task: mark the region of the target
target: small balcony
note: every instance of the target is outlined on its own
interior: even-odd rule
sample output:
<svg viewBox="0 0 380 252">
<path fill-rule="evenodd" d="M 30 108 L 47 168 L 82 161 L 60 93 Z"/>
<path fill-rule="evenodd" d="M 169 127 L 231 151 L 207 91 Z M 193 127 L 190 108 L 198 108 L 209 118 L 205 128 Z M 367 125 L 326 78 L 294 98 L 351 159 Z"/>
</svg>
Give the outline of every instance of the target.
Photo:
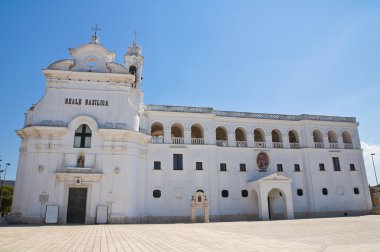
<svg viewBox="0 0 380 252">
<path fill-rule="evenodd" d="M 322 142 L 314 142 L 314 147 L 317 148 L 324 148 L 324 143 Z"/>
<path fill-rule="evenodd" d="M 255 148 L 266 148 L 266 143 L 264 142 L 255 142 L 254 145 Z"/>
<path fill-rule="evenodd" d="M 273 146 L 273 148 L 283 148 L 283 143 L 281 142 L 272 142 Z"/>
<path fill-rule="evenodd" d="M 236 141 L 236 147 L 247 147 L 248 146 L 247 141 Z"/>
<path fill-rule="evenodd" d="M 151 143 L 156 144 L 163 144 L 164 142 L 164 137 L 162 136 L 152 136 L 151 141 Z"/>
<path fill-rule="evenodd" d="M 300 149 L 300 143 L 289 143 L 291 149 Z"/>
<path fill-rule="evenodd" d="M 227 147 L 228 145 L 228 141 L 226 140 L 216 140 L 216 145 L 222 147 Z"/>
<path fill-rule="evenodd" d="M 184 144 L 184 138 L 182 137 L 172 137 L 171 140 L 172 140 L 172 144 Z"/>
<path fill-rule="evenodd" d="M 337 143 L 329 143 L 330 150 L 331 149 L 339 149 L 339 144 Z"/>
<path fill-rule="evenodd" d="M 191 144 L 196 145 L 203 145 L 204 143 L 204 138 L 191 138 Z"/>
<path fill-rule="evenodd" d="M 344 143 L 344 148 L 347 149 L 353 149 L 353 144 L 351 143 Z"/>
</svg>

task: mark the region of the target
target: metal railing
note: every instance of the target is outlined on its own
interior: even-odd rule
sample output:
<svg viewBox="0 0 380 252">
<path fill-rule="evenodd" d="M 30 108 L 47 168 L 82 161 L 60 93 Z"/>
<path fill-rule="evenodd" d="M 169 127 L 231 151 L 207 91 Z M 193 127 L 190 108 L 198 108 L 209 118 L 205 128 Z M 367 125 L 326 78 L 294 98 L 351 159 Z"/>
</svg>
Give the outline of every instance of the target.
<svg viewBox="0 0 380 252">
<path fill-rule="evenodd" d="M 247 146 L 247 141 L 236 141 L 236 147 L 247 147 L 248 145 Z"/>
<path fill-rule="evenodd" d="M 273 148 L 283 148 L 283 143 L 281 142 L 272 142 L 273 146 Z"/>
<path fill-rule="evenodd" d="M 266 147 L 266 143 L 264 142 L 255 142 L 254 145 L 255 148 L 265 148 Z"/>
<path fill-rule="evenodd" d="M 216 144 L 217 146 L 226 147 L 228 146 L 228 141 L 226 140 L 216 140 Z"/>
<path fill-rule="evenodd" d="M 289 143 L 291 149 L 300 149 L 300 143 Z"/>
<path fill-rule="evenodd" d="M 344 148 L 347 149 L 353 149 L 353 144 L 351 143 L 344 143 Z"/>
<path fill-rule="evenodd" d="M 337 143 L 329 143 L 330 149 L 339 149 L 339 144 Z"/>
<path fill-rule="evenodd" d="M 324 148 L 324 143 L 322 142 L 314 142 L 314 147 L 317 148 Z"/>
</svg>

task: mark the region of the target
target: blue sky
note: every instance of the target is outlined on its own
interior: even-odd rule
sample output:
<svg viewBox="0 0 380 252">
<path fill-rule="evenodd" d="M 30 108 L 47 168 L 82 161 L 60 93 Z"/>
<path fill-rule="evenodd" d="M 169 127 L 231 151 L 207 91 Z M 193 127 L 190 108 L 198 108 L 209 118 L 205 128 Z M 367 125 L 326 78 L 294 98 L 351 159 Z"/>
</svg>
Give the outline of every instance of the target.
<svg viewBox="0 0 380 252">
<path fill-rule="evenodd" d="M 355 116 L 360 123 L 359 132 L 364 143 L 364 154 L 369 182 L 373 181 L 373 170 L 369 155 L 373 151 L 377 153 L 376 160 L 380 176 L 380 136 L 377 132 L 380 124 L 379 108 L 380 104 L 380 1 L 229 1 L 225 0 L 161 1 L 29 1 L 5 0 L 0 2 L 0 38 L 1 43 L 0 108 L 1 112 L 0 135 L 0 154 L 4 165 L 5 161 L 12 163 L 8 178 L 15 178 L 18 156 L 19 140 L 14 131 L 23 127 L 24 112 L 44 94 L 45 83 L 41 70 L 56 60 L 69 57 L 68 49 L 90 41 L 91 27 L 97 24 L 101 27 L 100 42 L 107 48 L 117 53 L 116 61 L 122 62 L 122 57 L 133 38 L 132 31 L 137 30 L 139 43 L 142 47 L 145 58 L 143 87 L 146 104 L 205 106 L 221 110 L 295 114 L 314 114 L 348 116 Z"/>
</svg>

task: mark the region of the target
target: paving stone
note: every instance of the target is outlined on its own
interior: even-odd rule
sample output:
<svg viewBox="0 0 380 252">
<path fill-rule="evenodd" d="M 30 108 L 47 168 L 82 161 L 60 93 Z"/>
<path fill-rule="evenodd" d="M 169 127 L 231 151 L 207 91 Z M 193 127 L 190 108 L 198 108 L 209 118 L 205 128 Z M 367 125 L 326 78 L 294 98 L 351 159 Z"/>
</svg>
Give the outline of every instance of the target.
<svg viewBox="0 0 380 252">
<path fill-rule="evenodd" d="M 133 225 L 104 225 L 50 226 L 4 226 L 0 228 L 0 251 L 114 251 L 362 251 L 380 251 L 380 241 L 378 237 L 380 230 L 380 216 L 370 215 L 369 216 L 313 219 L 275 221 L 231 222 L 188 224 L 155 224 Z"/>
</svg>

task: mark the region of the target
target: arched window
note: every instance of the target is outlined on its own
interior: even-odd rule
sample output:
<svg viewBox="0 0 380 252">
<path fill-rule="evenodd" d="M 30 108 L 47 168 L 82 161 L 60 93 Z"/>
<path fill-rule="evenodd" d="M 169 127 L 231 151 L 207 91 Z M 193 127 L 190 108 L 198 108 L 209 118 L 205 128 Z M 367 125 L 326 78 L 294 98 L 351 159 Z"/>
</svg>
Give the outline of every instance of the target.
<svg viewBox="0 0 380 252">
<path fill-rule="evenodd" d="M 342 136 L 345 150 L 346 149 L 352 149 L 353 147 L 351 134 L 349 132 L 345 131 L 343 131 Z"/>
<path fill-rule="evenodd" d="M 339 145 L 337 140 L 337 136 L 335 132 L 336 131 L 331 130 L 329 131 L 328 132 L 328 139 L 330 147 L 330 148 L 334 149 L 338 149 L 339 147 Z"/>
<path fill-rule="evenodd" d="M 318 130 L 314 130 L 313 133 L 313 140 L 315 144 L 315 148 L 324 148 L 323 139 L 322 133 Z"/>
<path fill-rule="evenodd" d="M 235 134 L 236 146 L 239 147 L 247 147 L 247 144 L 246 135 L 244 130 L 240 128 L 238 128 L 235 130 Z"/>
<path fill-rule="evenodd" d="M 346 131 L 345 131 L 342 133 L 343 143 L 346 143 L 351 144 L 352 143 L 352 139 L 350 133 Z"/>
<path fill-rule="evenodd" d="M 195 124 L 191 126 L 191 143 L 194 144 L 204 144 L 204 141 L 203 130 L 202 126 L 198 124 Z"/>
<path fill-rule="evenodd" d="M 137 70 L 136 66 L 132 65 L 129 67 L 129 73 L 133 75 L 135 75 L 137 71 Z"/>
<path fill-rule="evenodd" d="M 264 133 L 262 129 L 255 129 L 254 132 L 254 147 L 259 148 L 265 148 L 266 146 L 264 135 Z"/>
<path fill-rule="evenodd" d="M 337 143 L 337 136 L 335 132 L 331 130 L 329 131 L 328 132 L 328 139 L 329 143 Z"/>
<path fill-rule="evenodd" d="M 171 128 L 171 136 L 174 137 L 183 137 L 183 129 L 182 125 L 181 125 L 177 123 L 176 123 L 172 125 Z"/>
<path fill-rule="evenodd" d="M 295 149 L 301 148 L 300 147 L 300 146 L 297 132 L 294 130 L 290 130 L 288 134 L 290 146 L 290 148 Z"/>
<path fill-rule="evenodd" d="M 183 128 L 181 124 L 177 123 L 176 123 L 171 126 L 171 133 L 172 143 L 175 144 L 182 144 L 184 143 L 183 132 Z"/>
<path fill-rule="evenodd" d="M 297 133 L 293 130 L 290 130 L 288 134 L 289 138 L 289 143 L 297 143 L 299 142 Z"/>
<path fill-rule="evenodd" d="M 75 132 L 74 143 L 74 148 L 90 148 L 91 146 L 91 140 L 92 134 L 91 130 L 86 124 L 82 124 L 77 128 Z"/>
<path fill-rule="evenodd" d="M 271 136 L 272 134 L 272 139 L 273 147 L 276 148 L 281 148 L 283 147 L 281 133 L 279 130 L 272 130 Z"/>
<path fill-rule="evenodd" d="M 226 130 L 222 127 L 218 127 L 216 130 L 216 144 L 219 146 L 226 146 L 228 145 L 227 138 L 227 134 Z"/>
<path fill-rule="evenodd" d="M 156 122 L 151 125 L 151 129 L 152 143 L 164 143 L 164 131 L 162 123 Z"/>
<path fill-rule="evenodd" d="M 196 203 L 203 203 L 204 199 L 204 191 L 202 190 L 197 190 L 196 195 Z"/>
</svg>

